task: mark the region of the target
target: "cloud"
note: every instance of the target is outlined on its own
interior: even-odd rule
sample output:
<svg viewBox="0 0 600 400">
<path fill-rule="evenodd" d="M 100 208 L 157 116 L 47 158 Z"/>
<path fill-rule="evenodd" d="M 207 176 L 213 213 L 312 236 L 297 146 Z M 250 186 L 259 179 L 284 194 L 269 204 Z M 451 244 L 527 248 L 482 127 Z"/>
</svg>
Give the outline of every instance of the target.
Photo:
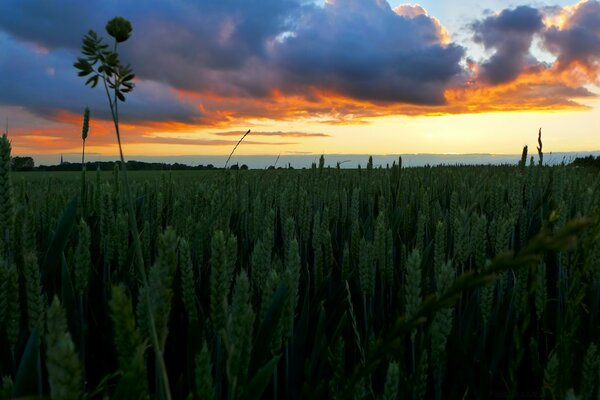
<svg viewBox="0 0 600 400">
<path fill-rule="evenodd" d="M 543 37 L 544 46 L 557 57 L 556 64 L 558 69 L 563 70 L 580 67 L 593 79 L 597 78 L 600 58 L 600 2 L 592 0 L 580 3 L 575 6 L 564 9 L 559 12 L 559 25 L 549 27 Z"/>
<path fill-rule="evenodd" d="M 480 62 L 470 61 L 469 68 L 473 71 L 467 85 L 454 87 L 446 92 L 449 102 L 448 111 L 452 113 L 498 111 L 587 109 L 580 101 L 598 96 L 589 89 L 598 84 L 597 78 L 600 65 L 600 1 L 586 0 L 573 6 L 532 8 L 528 6 L 507 9 L 471 24 L 474 40 L 493 54 Z M 538 42 L 541 50 L 555 56 L 555 60 L 542 62 L 532 55 L 531 47 L 534 41 Z"/>
<path fill-rule="evenodd" d="M 453 41 L 441 22 L 417 4 L 404 4 L 392 9 L 386 0 L 328 0 L 322 5 L 310 0 L 230 0 L 214 1 L 160 0 L 107 2 L 102 0 L 47 2 L 36 0 L 3 0 L 0 4 L 0 52 L 8 56 L 0 58 L 0 105 L 22 107 L 39 117 L 74 128 L 66 142 L 75 144 L 82 108 L 89 105 L 98 130 L 105 130 L 98 137 L 111 138 L 110 115 L 102 91 L 86 88 L 72 66 L 78 54 L 82 36 L 90 27 L 106 37 L 103 24 L 116 14 L 131 19 L 134 29 L 132 38 L 120 47 L 124 61 L 131 63 L 137 75 L 136 88 L 120 108 L 131 139 L 148 140 L 153 134 L 167 131 L 184 133 L 249 126 L 258 120 L 303 120 L 339 124 L 367 124 L 369 118 L 387 115 L 431 115 L 496 111 L 567 109 L 583 108 L 577 101 L 594 96 L 586 86 L 595 81 L 600 51 L 600 7 L 598 1 L 591 0 L 572 7 L 548 9 L 523 6 L 486 16 L 470 24 L 474 39 L 491 54 L 481 61 L 467 59 L 466 48 Z M 532 43 L 540 38 L 544 49 L 557 57 L 554 63 L 542 63 L 531 54 Z M 300 132 L 253 132 L 253 136 L 307 139 L 321 135 Z"/>
<path fill-rule="evenodd" d="M 322 133 L 296 132 L 287 132 L 277 131 L 273 132 L 259 131 L 251 131 L 250 136 L 267 136 L 290 137 L 306 138 L 317 137 L 330 137 L 330 135 Z M 223 136 L 229 136 L 240 137 L 245 133 L 241 131 L 230 131 L 226 132 L 216 132 L 212 135 Z"/>
<path fill-rule="evenodd" d="M 22 106 L 38 115 L 54 120 L 63 111 L 80 114 L 85 106 L 89 106 L 95 118 L 110 119 L 110 114 L 106 98 L 101 90 L 91 90 L 83 84 L 83 80 L 77 78 L 72 63 L 75 57 L 69 52 L 60 48 L 47 52 L 41 52 L 33 45 L 15 41 L 0 31 L 0 49 L 10 56 L 0 58 L 0 76 L 2 80 L 0 95 L 0 104 Z M 203 116 L 195 104 L 179 99 L 175 91 L 163 84 L 151 81 L 138 81 L 138 87 L 128 96 L 126 101 L 121 107 L 125 110 L 122 114 L 124 122 L 157 121 L 177 120 L 190 123 L 201 120 Z"/>
<path fill-rule="evenodd" d="M 0 27 L 14 37 L 31 42 L 42 48 L 68 50 L 72 57 L 88 27 L 103 33 L 104 22 L 117 13 L 132 19 L 134 31 L 131 41 L 122 47 L 125 59 L 132 64 L 140 78 L 162 83 L 170 87 L 226 97 L 257 98 L 271 97 L 274 90 L 289 95 L 310 96 L 311 87 L 375 102 L 401 102 L 421 104 L 444 104 L 444 91 L 463 71 L 459 64 L 465 49 L 455 44 L 448 44 L 440 23 L 422 10 L 418 12 L 402 7 L 392 10 L 386 1 L 378 0 L 338 0 L 326 2 L 324 6 L 301 0 L 269 0 L 185 2 L 146 1 L 141 5 L 138 1 L 124 0 L 117 4 L 98 1 L 84 2 L 67 1 L 50 5 L 34 0 L 4 0 L 0 6 Z"/>
<path fill-rule="evenodd" d="M 476 83 L 472 86 L 452 89 L 447 94 L 449 101 L 449 106 L 445 111 L 452 114 L 512 111 L 532 111 L 582 110 L 590 108 L 577 101 L 597 96 L 584 87 L 568 85 L 569 76 L 560 74 L 550 68 L 545 70 L 524 72 L 516 80 L 500 85 L 493 85 Z"/>
<path fill-rule="evenodd" d="M 373 102 L 441 105 L 445 103 L 444 90 L 462 76 L 463 71 L 460 62 L 464 54 L 464 49 L 456 44 L 445 45 L 437 22 L 423 13 L 406 12 L 402 9 L 392 10 L 387 2 L 367 0 L 328 1 L 323 8 L 318 8 L 304 14 L 293 34 L 274 45 L 273 51 L 277 66 L 283 75 L 282 91 L 296 93 L 301 92 L 302 88 L 311 87 L 349 97 Z"/>
<path fill-rule="evenodd" d="M 513 81 L 525 70 L 530 67 L 534 67 L 538 62 L 531 56 L 529 51 L 535 34 L 543 29 L 542 15 L 539 10 L 526 6 L 521 6 L 511 10 L 507 9 L 496 15 L 490 16 L 473 24 L 472 28 L 474 32 L 474 41 L 483 45 L 486 50 L 493 50 L 494 54 L 480 65 L 480 75 L 483 80 L 491 84 L 499 84 Z"/>
<path fill-rule="evenodd" d="M 82 144 L 79 132 L 69 132 L 61 129 L 53 128 L 23 129 L 10 130 L 10 135 L 13 147 L 18 152 L 29 152 L 33 150 L 51 152 L 60 151 L 64 152 L 80 150 Z M 237 139 L 230 140 L 201 137 L 189 138 L 191 137 L 159 136 L 150 130 L 138 127 L 125 129 L 122 139 L 123 143 L 126 147 L 132 145 L 150 145 L 154 144 L 169 145 L 202 146 L 231 148 L 237 144 Z M 89 149 L 113 147 L 117 142 L 113 134 L 103 134 L 97 135 L 95 131 L 93 135 L 89 136 L 85 147 Z M 282 141 L 269 141 L 248 139 L 244 141 L 244 145 L 263 146 L 281 146 L 296 145 L 298 142 Z"/>
<path fill-rule="evenodd" d="M 141 136 L 131 143 L 154 143 L 167 144 L 213 146 L 233 146 L 237 144 L 238 140 L 222 140 L 208 139 L 186 138 L 171 137 L 149 136 Z M 244 144 L 249 145 L 267 145 L 272 146 L 291 145 L 298 144 L 294 142 L 276 142 L 262 141 L 244 140 Z"/>
</svg>

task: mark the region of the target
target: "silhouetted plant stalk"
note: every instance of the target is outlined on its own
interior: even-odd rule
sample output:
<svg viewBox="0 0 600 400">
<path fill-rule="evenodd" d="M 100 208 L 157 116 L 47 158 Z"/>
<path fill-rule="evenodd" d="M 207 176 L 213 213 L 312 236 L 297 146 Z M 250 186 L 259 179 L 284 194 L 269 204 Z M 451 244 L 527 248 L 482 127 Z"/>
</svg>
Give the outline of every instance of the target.
<svg viewBox="0 0 600 400">
<path fill-rule="evenodd" d="M 159 342 L 151 306 L 150 292 L 147 275 L 145 270 L 132 196 L 125 159 L 123 153 L 119 123 L 118 101 L 125 101 L 125 94 L 131 92 L 134 87 L 133 80 L 135 76 L 130 65 L 123 65 L 120 61 L 117 49 L 118 44 L 126 41 L 131 35 L 132 27 L 129 21 L 121 17 L 115 17 L 106 24 L 106 32 L 115 39 L 112 51 L 92 29 L 83 37 L 82 53 L 86 58 L 79 58 L 74 65 L 79 71 L 78 75 L 83 77 L 91 75 L 85 83 L 93 88 L 101 81 L 104 87 L 111 113 L 117 139 L 122 170 L 122 175 L 127 203 L 129 219 L 135 253 L 135 259 L 145 290 L 143 289 L 148 316 L 151 340 L 162 377 L 166 399 L 171 399 L 167 370 Z"/>
<path fill-rule="evenodd" d="M 540 127 L 538 135 L 538 147 L 537 147 L 539 158 L 539 165 L 542 166 L 543 164 L 543 146 L 541 137 L 542 135 L 542 130 Z"/>
<path fill-rule="evenodd" d="M 250 134 L 251 130 L 248 130 L 240 139 L 236 144 L 229 155 L 224 167 L 224 169 L 227 169 L 228 164 L 232 156 L 238 147 L 248 134 Z"/>
<path fill-rule="evenodd" d="M 83 210 L 85 216 L 86 194 L 86 179 L 85 174 L 86 170 L 85 161 L 85 145 L 89 130 L 89 123 L 90 111 L 87 106 L 84 111 L 82 129 L 82 176 L 81 195 L 81 199 Z"/>
<path fill-rule="evenodd" d="M 522 152 L 521 159 L 519 163 L 519 169 L 523 172 L 526 166 L 527 162 L 528 147 L 527 145 L 523 148 Z"/>
</svg>

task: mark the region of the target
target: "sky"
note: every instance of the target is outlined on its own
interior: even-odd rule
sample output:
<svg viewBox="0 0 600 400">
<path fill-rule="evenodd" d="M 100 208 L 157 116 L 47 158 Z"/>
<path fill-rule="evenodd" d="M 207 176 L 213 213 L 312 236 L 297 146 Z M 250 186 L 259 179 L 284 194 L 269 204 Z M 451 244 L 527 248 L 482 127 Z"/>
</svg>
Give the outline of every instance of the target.
<svg viewBox="0 0 600 400">
<path fill-rule="evenodd" d="M 114 43 L 104 28 L 107 21 L 117 15 L 132 21 L 132 38 L 118 45 L 121 60 L 133 67 L 135 87 L 119 108 L 125 154 L 137 156 L 227 155 L 244 132 L 252 130 L 235 153 L 241 155 L 380 154 L 459 154 L 470 153 L 519 154 L 524 144 L 535 150 L 538 130 L 542 128 L 545 151 L 559 152 L 600 150 L 598 80 L 600 56 L 600 1 L 589 0 L 576 3 L 568 1 L 425 0 L 411 4 L 393 0 L 157 0 L 85 1 L 3 0 L 0 4 L 0 120 L 6 120 L 14 154 L 40 157 L 61 154 L 74 157 L 81 151 L 82 112 L 87 105 L 92 113 L 86 151 L 91 158 L 117 154 L 114 130 L 106 97 L 100 85 L 92 90 L 72 66 L 79 56 L 82 38 L 91 28 L 110 46 Z"/>
</svg>

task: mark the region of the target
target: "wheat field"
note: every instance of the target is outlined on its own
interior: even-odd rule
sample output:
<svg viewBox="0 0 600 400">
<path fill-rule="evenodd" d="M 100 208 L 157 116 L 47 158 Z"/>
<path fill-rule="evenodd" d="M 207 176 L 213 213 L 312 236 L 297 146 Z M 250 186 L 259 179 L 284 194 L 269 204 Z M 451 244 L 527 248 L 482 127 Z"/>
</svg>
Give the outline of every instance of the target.
<svg viewBox="0 0 600 400">
<path fill-rule="evenodd" d="M 566 166 L 545 167 L 540 165 L 402 168 L 401 161 L 388 168 L 341 169 L 315 165 L 305 170 L 178 172 L 132 172 L 130 176 L 147 286 L 137 271 L 127 206 L 118 172 L 67 173 L 12 173 L 4 156 L 0 178 L 2 250 L 0 258 L 0 369 L 3 398 L 47 397 L 54 399 L 118 398 L 245 399 L 336 399 L 512 398 L 529 397 L 590 399 L 599 396 L 600 200 L 598 171 Z M 151 345 L 153 329 L 164 360 L 165 375 Z"/>
</svg>

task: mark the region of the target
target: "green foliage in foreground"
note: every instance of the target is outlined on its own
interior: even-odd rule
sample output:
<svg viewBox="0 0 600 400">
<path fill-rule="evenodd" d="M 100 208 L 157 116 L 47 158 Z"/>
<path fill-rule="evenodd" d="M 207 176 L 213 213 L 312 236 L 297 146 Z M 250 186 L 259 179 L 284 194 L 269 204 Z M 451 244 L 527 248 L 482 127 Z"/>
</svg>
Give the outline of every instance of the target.
<svg viewBox="0 0 600 400">
<path fill-rule="evenodd" d="M 368 399 L 474 398 L 534 396 L 589 399 L 598 396 L 600 375 L 600 181 L 593 171 L 566 167 L 460 167 L 367 169 L 360 171 L 320 168 L 303 171 L 228 171 L 130 174 L 148 283 L 144 288 L 136 269 L 123 187 L 116 173 L 91 173 L 83 184 L 77 173 L 12 175 L 5 161 L 0 180 L 0 194 L 4 195 L 0 263 L 0 397 L 163 399 L 163 382 L 150 343 L 147 308 L 151 310 L 168 371 L 172 398 L 197 399 L 345 398 Z"/>
</svg>

